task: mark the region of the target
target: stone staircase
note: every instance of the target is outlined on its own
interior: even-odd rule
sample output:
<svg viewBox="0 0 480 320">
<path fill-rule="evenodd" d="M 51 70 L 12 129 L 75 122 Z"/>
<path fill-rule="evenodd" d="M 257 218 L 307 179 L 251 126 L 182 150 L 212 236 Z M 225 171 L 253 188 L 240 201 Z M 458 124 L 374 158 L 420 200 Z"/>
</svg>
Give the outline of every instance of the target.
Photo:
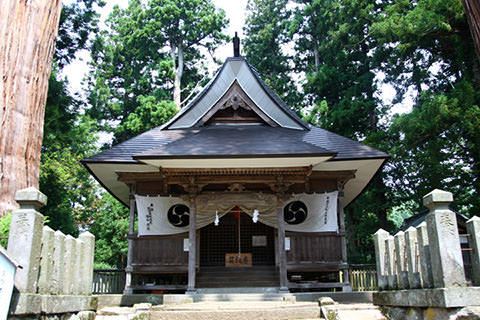
<svg viewBox="0 0 480 320">
<path fill-rule="evenodd" d="M 318 319 L 329 320 L 333 319 L 338 320 L 384 320 L 385 318 L 377 307 L 371 304 L 338 304 L 330 305 L 320 313 L 320 308 L 318 302 L 264 301 L 249 301 L 221 302 L 203 301 L 205 302 L 175 304 L 157 305 L 153 306 L 145 303 L 137 304 L 132 307 L 105 307 L 97 312 L 96 320 L 130 320 L 134 319 L 165 320 L 278 320 L 307 320 Z M 328 315 L 329 310 L 336 316 Z"/>
<path fill-rule="evenodd" d="M 200 289 L 211 288 L 222 288 L 229 287 L 228 291 L 232 293 L 232 288 L 260 287 L 265 288 L 274 288 L 279 286 L 279 277 L 278 272 L 274 266 L 255 266 L 255 268 L 245 268 L 207 267 L 202 267 L 196 278 L 196 287 Z"/>
<path fill-rule="evenodd" d="M 248 319 L 253 320 L 257 319 L 266 320 L 309 319 L 319 319 L 319 308 L 317 303 L 307 302 L 296 303 L 259 301 L 252 302 L 244 301 L 239 301 L 235 302 L 202 302 L 189 304 L 153 306 L 150 316 L 150 320 L 243 320 Z"/>
</svg>

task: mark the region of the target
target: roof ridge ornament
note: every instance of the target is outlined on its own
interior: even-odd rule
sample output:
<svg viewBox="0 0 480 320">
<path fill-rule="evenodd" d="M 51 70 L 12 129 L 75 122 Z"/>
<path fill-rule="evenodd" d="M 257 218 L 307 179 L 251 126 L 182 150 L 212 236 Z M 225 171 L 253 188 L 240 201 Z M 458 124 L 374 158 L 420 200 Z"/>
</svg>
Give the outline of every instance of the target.
<svg viewBox="0 0 480 320">
<path fill-rule="evenodd" d="M 240 39 L 237 34 L 237 32 L 235 32 L 235 35 L 233 39 L 234 53 L 234 57 L 240 57 Z"/>
</svg>

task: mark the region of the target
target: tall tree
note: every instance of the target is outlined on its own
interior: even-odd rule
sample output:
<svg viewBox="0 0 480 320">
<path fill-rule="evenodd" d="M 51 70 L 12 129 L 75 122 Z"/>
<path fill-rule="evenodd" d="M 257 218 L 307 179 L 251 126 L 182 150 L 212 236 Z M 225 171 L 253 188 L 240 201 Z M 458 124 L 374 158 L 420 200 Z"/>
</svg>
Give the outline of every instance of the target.
<svg viewBox="0 0 480 320">
<path fill-rule="evenodd" d="M 43 119 L 52 59 L 58 27 L 62 1 L 56 0 L 28 1 L 7 0 L 2 2 L 2 10 L 0 10 L 0 73 L 2 77 L 0 83 L 0 214 L 7 210 L 15 209 L 14 195 L 15 191 L 27 187 L 38 187 L 40 156 L 43 132 Z"/>
<path fill-rule="evenodd" d="M 466 213 L 480 211 L 480 201 L 475 195 L 480 189 L 480 135 L 478 131 L 480 124 L 480 76 L 479 61 L 476 56 L 474 42 L 471 35 L 461 0 L 420 0 L 415 3 L 403 2 L 389 4 L 385 9 L 381 19 L 371 27 L 372 35 L 379 39 L 384 46 L 393 48 L 382 68 L 387 75 L 387 81 L 391 82 L 397 90 L 397 101 L 401 101 L 410 92 L 416 93 L 412 112 L 394 118 L 390 133 L 399 142 L 392 167 L 392 181 L 399 181 L 396 185 L 397 194 L 406 198 L 420 199 L 426 193 L 434 188 L 446 188 L 454 193 L 457 202 L 468 205 L 456 207 Z"/>
<path fill-rule="evenodd" d="M 94 118 L 102 121 L 106 130 L 114 133 L 114 143 L 122 141 L 165 122 L 175 114 L 180 106 L 179 99 L 188 97 L 191 91 L 196 89 L 196 84 L 201 83 L 205 69 L 202 65 L 204 57 L 198 49 L 203 46 L 211 50 L 226 38 L 221 32 L 226 23 L 225 14 L 222 10 L 215 10 L 210 0 L 198 0 L 168 1 L 152 0 L 145 3 L 139 0 L 131 0 L 127 9 L 115 8 L 107 22 L 108 29 L 97 37 L 92 48 L 92 72 L 90 76 L 90 89 L 89 101 L 93 107 L 87 112 Z"/>
<path fill-rule="evenodd" d="M 101 0 L 80 0 L 63 6 L 60 20 L 59 29 L 54 57 L 54 67 L 49 80 L 48 94 L 45 111 L 44 134 L 42 146 L 39 183 L 40 190 L 48 196 L 47 205 L 40 210 L 47 218 L 47 224 L 53 228 L 60 230 L 66 234 L 77 235 L 80 226 L 85 228 L 91 219 L 92 213 L 95 209 L 95 201 L 98 188 L 85 168 L 78 161 L 96 151 L 95 143 L 96 139 L 94 123 L 83 115 L 84 103 L 69 92 L 67 81 L 61 78 L 60 74 L 63 68 L 71 62 L 79 51 L 88 48 L 88 38 L 98 30 L 98 21 L 99 17 L 95 7 L 104 5 Z"/>
<path fill-rule="evenodd" d="M 149 20 L 146 25 L 168 44 L 168 50 L 169 56 L 174 65 L 174 80 L 173 97 L 177 110 L 181 109 L 182 102 L 181 95 L 182 83 L 186 54 L 187 50 L 203 47 L 211 51 L 228 38 L 220 31 L 224 28 L 228 21 L 225 17 L 223 10 L 217 10 L 210 0 L 150 0 L 148 7 L 147 16 Z"/>
<path fill-rule="evenodd" d="M 291 16 L 291 10 L 288 10 L 288 0 L 249 0 L 247 7 L 247 11 L 246 24 L 244 28 L 246 37 L 243 41 L 243 50 L 248 61 L 257 69 L 264 80 L 288 105 L 299 111 L 301 108 L 301 100 L 297 89 L 292 79 L 292 71 L 293 57 L 286 54 L 287 47 L 291 40 L 289 37 L 289 27 Z"/>
<path fill-rule="evenodd" d="M 462 0 L 466 13 L 470 27 L 470 29 L 475 45 L 477 56 L 480 60 L 480 5 L 478 1 L 472 0 Z"/>
<path fill-rule="evenodd" d="M 306 73 L 306 78 L 303 87 L 307 103 L 313 107 L 307 113 L 305 119 L 309 122 L 344 136 L 357 140 L 382 150 L 388 150 L 385 145 L 386 122 L 382 120 L 389 107 L 378 98 L 379 81 L 376 77 L 386 52 L 370 34 L 370 28 L 382 6 L 382 2 L 367 0 L 301 0 L 298 4 L 291 30 L 296 40 L 296 61 L 297 71 Z M 355 202 L 346 208 L 346 222 L 349 256 L 351 262 L 366 262 L 374 256 L 370 253 L 371 241 L 368 237 L 379 227 L 389 230 L 393 227 L 387 216 L 391 205 L 389 191 L 385 186 L 385 172 L 379 172 L 367 189 Z"/>
</svg>

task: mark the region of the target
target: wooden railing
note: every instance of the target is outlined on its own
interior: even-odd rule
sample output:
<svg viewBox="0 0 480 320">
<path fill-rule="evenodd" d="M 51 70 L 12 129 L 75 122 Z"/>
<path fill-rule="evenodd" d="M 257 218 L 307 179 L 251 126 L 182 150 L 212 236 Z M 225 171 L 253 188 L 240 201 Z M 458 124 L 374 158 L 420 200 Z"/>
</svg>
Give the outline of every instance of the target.
<svg viewBox="0 0 480 320">
<path fill-rule="evenodd" d="M 353 291 L 373 291 L 378 290 L 376 269 L 374 264 L 359 264 L 355 265 L 349 265 L 349 280 Z M 340 281 L 342 281 L 343 277 L 342 271 L 340 274 Z"/>
<path fill-rule="evenodd" d="M 122 293 L 125 285 L 125 274 L 124 270 L 99 269 L 94 270 L 93 285 L 93 294 L 113 294 Z M 349 272 L 350 285 L 351 285 L 353 291 L 373 291 L 378 290 L 375 265 L 365 264 L 363 265 L 350 265 Z M 340 274 L 340 282 L 342 282 L 343 275 L 341 271 Z"/>
<path fill-rule="evenodd" d="M 93 284 L 93 294 L 115 294 L 122 293 L 124 289 L 125 285 L 125 270 L 105 269 L 94 269 Z"/>
</svg>

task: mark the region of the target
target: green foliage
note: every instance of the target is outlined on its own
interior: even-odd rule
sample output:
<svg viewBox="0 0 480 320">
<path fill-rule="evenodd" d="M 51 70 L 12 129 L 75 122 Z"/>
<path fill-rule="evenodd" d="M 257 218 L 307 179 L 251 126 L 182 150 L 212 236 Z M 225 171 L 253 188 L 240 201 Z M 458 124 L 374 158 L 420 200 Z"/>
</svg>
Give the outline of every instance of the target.
<svg viewBox="0 0 480 320">
<path fill-rule="evenodd" d="M 41 190 L 48 198 L 47 205 L 40 210 L 48 219 L 47 224 L 55 230 L 60 230 L 66 234 L 77 235 L 79 226 L 86 224 L 92 209 L 91 205 L 95 198 L 96 186 L 85 168 L 81 165 L 79 161 L 96 151 L 95 143 L 96 137 L 92 132 L 95 127 L 92 121 L 85 117 L 81 117 L 78 113 L 80 103 L 70 96 L 67 90 L 66 81 L 56 79 L 56 72 L 52 72 L 50 80 L 45 114 L 44 135 L 41 158 L 39 184 Z"/>
<path fill-rule="evenodd" d="M 246 60 L 260 71 L 260 75 L 263 79 L 286 103 L 297 111 L 301 110 L 301 99 L 292 79 L 291 69 L 292 57 L 284 53 L 283 47 L 289 43 L 288 31 L 291 15 L 291 11 L 287 9 L 288 0 L 249 0 L 247 8 L 247 12 L 246 25 L 244 29 L 246 37 L 243 41 Z"/>
<path fill-rule="evenodd" d="M 480 202 L 475 195 L 480 189 L 479 177 L 480 173 L 480 136 L 478 129 L 480 124 L 479 95 L 480 83 L 479 62 L 475 54 L 473 41 L 471 37 L 461 0 L 420 0 L 415 4 L 408 2 L 397 2 L 386 7 L 381 19 L 373 24 L 371 29 L 372 33 L 383 45 L 391 48 L 391 53 L 383 66 L 389 81 L 395 86 L 397 93 L 396 101 L 401 101 L 408 94 L 407 90 L 413 88 L 418 92 L 412 112 L 396 117 L 390 129 L 390 134 L 396 141 L 394 156 L 389 169 L 396 188 L 396 195 L 403 200 L 412 199 L 420 200 L 423 195 L 435 188 L 441 188 L 453 192 L 457 209 L 468 215 L 480 211 Z"/>
<path fill-rule="evenodd" d="M 117 267 L 104 262 L 99 262 L 95 261 L 94 264 L 94 269 L 116 269 Z"/>
<path fill-rule="evenodd" d="M 303 87 L 307 104 L 311 105 L 313 109 L 306 109 L 305 121 L 347 137 L 359 140 L 381 150 L 389 150 L 389 140 L 385 133 L 386 123 L 382 120 L 390 106 L 383 105 L 377 94 L 379 85 L 376 75 L 386 53 L 387 48 L 379 46 L 377 40 L 371 37 L 369 31 L 372 24 L 378 17 L 377 12 L 382 9 L 383 3 L 369 0 L 311 0 L 297 1 L 298 6 L 295 12 L 289 31 L 295 42 L 296 54 L 294 58 L 297 72 L 305 72 Z M 385 182 L 388 178 L 384 172 L 380 172 L 372 181 L 363 194 L 345 209 L 347 237 L 350 263 L 370 263 L 374 260 L 372 234 L 380 227 L 391 231 L 394 226 L 388 219 L 392 196 L 391 191 L 385 187 Z"/>
<path fill-rule="evenodd" d="M 160 0 L 151 0 L 146 2 L 131 0 L 127 9 L 115 7 L 106 23 L 108 28 L 97 36 L 92 46 L 92 71 L 89 78 L 89 102 L 92 107 L 88 111 L 89 115 L 100 122 L 103 130 L 114 133 L 114 143 L 118 143 L 164 123 L 174 115 L 173 94 L 176 78 L 180 80 L 183 98 L 187 97 L 197 89 L 197 84 L 204 84 L 206 69 L 203 65 L 205 59 L 198 49 L 204 47 L 211 51 L 227 37 L 220 32 L 227 22 L 223 10 L 216 10 L 210 0 L 184 0 L 180 1 Z"/>
<path fill-rule="evenodd" d="M 87 49 L 89 36 L 98 31 L 98 24 L 99 16 L 94 7 L 103 7 L 105 3 L 101 0 L 76 0 L 78 1 L 67 4 L 63 4 L 60 17 L 58 33 L 54 55 L 54 60 L 62 67 L 70 63 L 74 58 L 76 53 L 80 50 Z"/>
<path fill-rule="evenodd" d="M 0 246 L 7 248 L 9 234 L 12 212 L 7 212 L 1 217 L 0 218 Z"/>
<path fill-rule="evenodd" d="M 45 223 L 54 229 L 60 230 L 66 234 L 77 235 L 79 227 L 88 223 L 88 217 L 92 209 L 91 205 L 95 198 L 96 186 L 89 174 L 79 161 L 96 151 L 95 143 L 96 139 L 94 122 L 82 114 L 83 105 L 81 101 L 75 98 L 68 92 L 67 81 L 59 77 L 61 68 L 72 61 L 78 51 L 86 48 L 89 35 L 97 30 L 98 16 L 94 9 L 94 5 L 103 6 L 102 1 L 94 0 L 80 0 L 63 7 L 61 17 L 54 58 L 55 62 L 49 81 L 49 87 L 45 111 L 43 140 L 40 169 L 39 184 L 40 189 L 48 198 L 47 205 L 40 210 L 47 218 Z"/>
<path fill-rule="evenodd" d="M 125 267 L 128 248 L 127 236 L 129 227 L 129 212 L 127 208 L 109 194 L 105 193 L 98 202 L 96 209 L 90 223 L 89 230 L 96 237 L 95 246 L 95 263 L 96 267 L 102 265 L 117 268 L 121 268 Z"/>
</svg>

